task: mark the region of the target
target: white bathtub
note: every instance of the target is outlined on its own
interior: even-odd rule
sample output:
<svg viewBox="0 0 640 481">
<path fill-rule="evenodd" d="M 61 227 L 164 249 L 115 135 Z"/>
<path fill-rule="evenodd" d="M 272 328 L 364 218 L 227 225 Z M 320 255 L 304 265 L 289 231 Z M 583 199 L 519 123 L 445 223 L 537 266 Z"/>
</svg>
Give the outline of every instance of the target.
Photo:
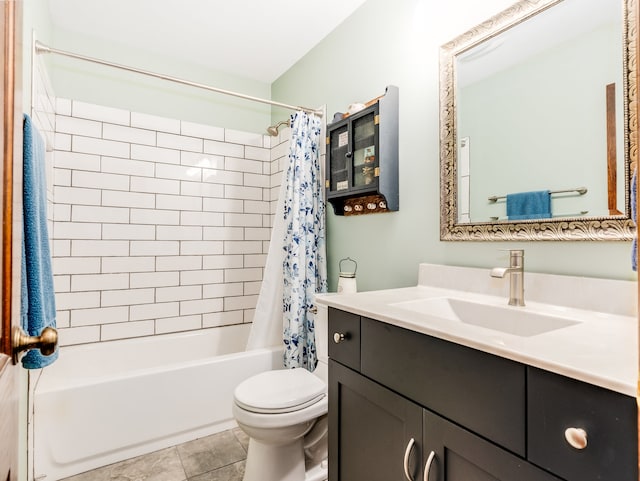
<svg viewBox="0 0 640 481">
<path fill-rule="evenodd" d="M 218 432 L 235 426 L 231 410 L 232 394 L 236 385 L 244 379 L 259 372 L 282 367 L 282 348 L 243 351 L 247 339 L 249 324 L 223 328 L 62 348 L 58 361 L 43 370 L 35 388 L 34 403 L 34 433 L 33 454 L 35 479 L 45 475 L 44 481 L 51 481 Z"/>
</svg>

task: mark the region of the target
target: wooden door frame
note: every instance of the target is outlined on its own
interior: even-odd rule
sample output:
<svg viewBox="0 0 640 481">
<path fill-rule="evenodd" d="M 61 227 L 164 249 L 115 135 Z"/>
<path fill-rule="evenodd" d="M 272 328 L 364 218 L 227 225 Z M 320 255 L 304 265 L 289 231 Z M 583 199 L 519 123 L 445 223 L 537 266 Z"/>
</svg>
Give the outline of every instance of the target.
<svg viewBox="0 0 640 481">
<path fill-rule="evenodd" d="M 2 184 L 3 188 L 2 205 L 2 272 L 1 276 L 2 302 L 0 336 L 0 352 L 10 357 L 11 353 L 12 302 L 13 226 L 13 167 L 15 155 L 16 111 L 16 2 L 12 0 L 3 0 L 4 29 L 3 44 L 3 67 L 2 102 L 3 106 L 2 137 L 3 158 L 2 167 Z"/>
<path fill-rule="evenodd" d="M 20 186 L 14 187 L 15 174 L 21 176 L 22 148 L 22 12 L 23 0 L 0 0 L 0 13 L 4 27 L 0 32 L 0 61 L 3 65 L 3 73 L 0 77 L 0 103 L 2 107 L 2 117 L 0 121 L 0 144 L 2 148 L 2 162 L 0 176 L 3 188 L 1 215 L 2 227 L 2 245 L 0 287 L 2 302 L 0 325 L 0 481 L 16 481 L 18 477 L 21 445 L 19 445 L 20 431 L 19 406 L 23 395 L 20 391 L 20 375 L 19 368 L 13 364 L 11 354 L 12 345 L 11 338 L 12 327 L 19 324 L 19 308 L 20 282 L 14 282 L 13 270 L 20 264 L 20 235 L 14 237 L 13 230 L 20 231 L 21 216 L 15 214 L 14 206 L 21 206 L 21 199 L 14 199 L 14 189 L 19 191 Z"/>
</svg>

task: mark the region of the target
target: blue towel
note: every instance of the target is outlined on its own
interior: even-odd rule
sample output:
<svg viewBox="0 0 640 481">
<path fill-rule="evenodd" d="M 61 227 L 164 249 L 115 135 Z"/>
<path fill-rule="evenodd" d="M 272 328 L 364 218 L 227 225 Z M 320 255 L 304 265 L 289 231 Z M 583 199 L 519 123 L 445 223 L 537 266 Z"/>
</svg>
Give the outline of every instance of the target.
<svg viewBox="0 0 640 481">
<path fill-rule="evenodd" d="M 551 218 L 551 203 L 549 190 L 536 191 L 508 194 L 506 197 L 506 202 L 507 216 L 509 220 L 530 219 Z"/>
<path fill-rule="evenodd" d="M 23 330 L 30 335 L 38 336 L 46 326 L 56 327 L 56 312 L 46 212 L 45 149 L 43 139 L 26 113 L 24 119 L 23 174 L 23 224 L 21 300 L 21 322 Z M 23 368 L 32 369 L 42 368 L 54 362 L 58 356 L 58 350 L 49 356 L 43 356 L 38 349 L 31 349 L 22 359 Z"/>
<path fill-rule="evenodd" d="M 634 170 L 631 185 L 630 199 L 631 207 L 631 213 L 632 221 L 637 225 L 637 212 L 636 208 L 637 198 L 637 170 Z M 631 258 L 633 271 L 638 271 L 637 249 L 638 251 L 637 240 L 637 229 L 633 236 Z"/>
</svg>

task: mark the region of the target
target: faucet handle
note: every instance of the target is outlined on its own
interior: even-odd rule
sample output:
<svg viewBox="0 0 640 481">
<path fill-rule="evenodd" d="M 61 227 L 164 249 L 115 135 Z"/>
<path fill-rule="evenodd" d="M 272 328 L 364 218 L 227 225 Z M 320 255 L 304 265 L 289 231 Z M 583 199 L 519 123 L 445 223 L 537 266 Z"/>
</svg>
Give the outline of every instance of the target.
<svg viewBox="0 0 640 481">
<path fill-rule="evenodd" d="M 509 263 L 510 267 L 514 268 L 518 268 L 522 269 L 524 265 L 524 249 L 499 249 L 502 251 L 509 251 Z"/>
<path fill-rule="evenodd" d="M 509 261 L 513 263 L 513 262 L 517 262 L 519 263 L 524 262 L 524 249 L 499 249 L 502 251 L 508 252 L 509 254 Z"/>
<path fill-rule="evenodd" d="M 509 252 L 511 258 L 512 257 L 524 257 L 524 249 L 498 249 L 501 251 L 505 252 Z"/>
</svg>

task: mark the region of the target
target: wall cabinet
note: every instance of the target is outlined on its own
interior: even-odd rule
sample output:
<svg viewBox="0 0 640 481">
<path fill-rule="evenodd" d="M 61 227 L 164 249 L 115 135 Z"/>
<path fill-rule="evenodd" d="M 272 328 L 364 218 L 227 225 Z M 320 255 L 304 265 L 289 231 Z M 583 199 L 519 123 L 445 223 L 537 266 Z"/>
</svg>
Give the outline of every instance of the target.
<svg viewBox="0 0 640 481">
<path fill-rule="evenodd" d="M 421 480 L 434 481 L 597 481 L 634 481 L 638 479 L 635 399 L 594 386 L 472 349 L 329 307 L 329 481 Z M 565 435 L 566 429 L 581 429 L 587 434 L 588 444 L 582 449 L 570 446 Z"/>
<path fill-rule="evenodd" d="M 327 176 L 326 185 L 327 197 L 337 215 L 352 215 L 377 212 L 396 211 L 399 207 L 398 184 L 398 87 L 388 86 L 385 94 L 363 110 L 327 126 Z"/>
</svg>

